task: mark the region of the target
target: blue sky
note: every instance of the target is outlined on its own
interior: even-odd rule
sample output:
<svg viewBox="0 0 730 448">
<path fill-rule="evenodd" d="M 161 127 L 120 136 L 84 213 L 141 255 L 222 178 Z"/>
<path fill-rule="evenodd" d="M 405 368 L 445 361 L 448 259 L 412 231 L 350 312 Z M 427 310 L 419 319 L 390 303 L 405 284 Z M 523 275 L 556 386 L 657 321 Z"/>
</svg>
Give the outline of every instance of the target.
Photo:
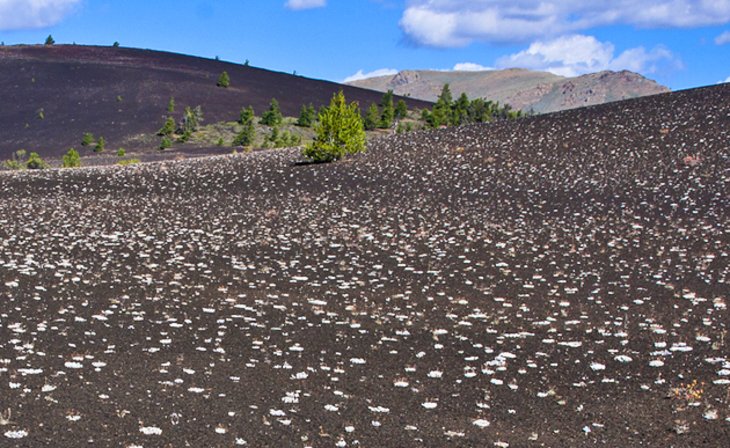
<svg viewBox="0 0 730 448">
<path fill-rule="evenodd" d="M 404 69 L 466 69 L 523 67 L 572 76 L 593 71 L 631 69 L 677 90 L 730 80 L 730 0 L 593 0 L 331 0 L 219 0 L 215 1 L 131 0 L 0 0 L 0 38 L 5 44 L 40 43 L 51 33 L 58 43 L 109 45 L 118 40 L 123 46 L 156 49 L 240 62 L 247 60 L 254 66 L 335 81 L 375 73 L 389 73 Z"/>
</svg>

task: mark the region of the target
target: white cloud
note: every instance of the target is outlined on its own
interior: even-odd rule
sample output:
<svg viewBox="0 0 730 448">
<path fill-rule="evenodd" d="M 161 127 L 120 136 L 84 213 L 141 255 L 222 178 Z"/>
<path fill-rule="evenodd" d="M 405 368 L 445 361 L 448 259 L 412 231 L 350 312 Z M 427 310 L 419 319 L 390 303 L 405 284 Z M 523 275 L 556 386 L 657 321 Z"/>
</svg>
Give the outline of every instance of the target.
<svg viewBox="0 0 730 448">
<path fill-rule="evenodd" d="M 364 79 L 383 76 L 392 76 L 397 74 L 398 70 L 394 69 L 384 68 L 365 73 L 364 74 L 363 70 L 360 70 L 356 73 L 344 79 L 342 82 L 345 83 L 362 80 Z"/>
<path fill-rule="evenodd" d="M 9 30 L 47 27 L 55 24 L 62 20 L 67 14 L 71 12 L 76 5 L 80 3 L 80 0 L 0 0 L 0 30 Z"/>
<path fill-rule="evenodd" d="M 658 47 L 649 51 L 642 47 L 631 48 L 615 57 L 615 46 L 609 42 L 600 42 L 595 37 L 583 35 L 570 35 L 546 41 L 538 41 L 531 44 L 526 50 L 498 59 L 496 65 L 500 68 L 508 68 L 517 67 L 550 72 L 562 76 L 574 76 L 606 70 L 628 70 L 645 74 L 653 73 L 657 71 L 659 64 L 670 64 L 679 65 L 680 63 L 670 51 L 663 47 Z"/>
<path fill-rule="evenodd" d="M 486 71 L 495 70 L 491 67 L 487 67 L 476 63 L 466 62 L 464 63 L 458 63 L 453 67 L 452 71 Z"/>
<path fill-rule="evenodd" d="M 475 41 L 504 42 L 523 42 L 538 38 L 547 38 L 569 33 L 573 33 L 597 26 L 625 24 L 643 27 L 690 27 L 730 23 L 730 0 L 624 0 L 602 1 L 568 0 L 410 0 L 399 24 L 405 34 L 419 44 L 440 47 L 450 47 L 463 46 Z"/>
<path fill-rule="evenodd" d="M 285 6 L 290 9 L 294 10 L 298 10 L 318 8 L 326 6 L 326 0 L 287 0 L 286 4 Z"/>
<path fill-rule="evenodd" d="M 726 79 L 725 79 L 724 83 L 730 83 L 730 76 Z"/>
<path fill-rule="evenodd" d="M 730 43 L 730 31 L 725 31 L 725 32 L 721 34 L 715 38 L 715 43 L 718 45 L 722 45 Z"/>
</svg>

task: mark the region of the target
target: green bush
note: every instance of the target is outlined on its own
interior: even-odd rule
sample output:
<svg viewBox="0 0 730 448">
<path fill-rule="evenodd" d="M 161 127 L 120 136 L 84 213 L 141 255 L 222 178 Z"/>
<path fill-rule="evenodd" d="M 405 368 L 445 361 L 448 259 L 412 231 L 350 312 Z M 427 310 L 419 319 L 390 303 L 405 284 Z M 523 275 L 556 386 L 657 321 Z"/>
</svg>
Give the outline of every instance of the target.
<svg viewBox="0 0 730 448">
<path fill-rule="evenodd" d="M 94 149 L 94 152 L 98 152 L 96 153 L 102 152 L 105 150 L 105 146 L 106 142 L 104 138 L 103 137 L 99 137 L 99 138 Z"/>
<path fill-rule="evenodd" d="M 82 146 L 89 146 L 95 143 L 95 139 L 92 133 L 86 132 L 88 133 L 84 133 L 81 143 Z"/>
<path fill-rule="evenodd" d="M 172 136 L 176 129 L 176 125 L 175 121 L 173 117 L 168 117 L 163 125 L 163 127 L 158 131 L 157 135 L 162 136 Z"/>
<path fill-rule="evenodd" d="M 164 137 L 163 137 L 160 144 L 159 149 L 163 150 L 172 147 L 172 142 L 170 138 L 166 136 Z"/>
<path fill-rule="evenodd" d="M 119 148 L 116 154 L 117 154 L 118 157 L 122 157 L 126 156 L 126 150 L 123 148 Z"/>
<path fill-rule="evenodd" d="M 5 167 L 12 170 L 20 170 L 25 168 L 26 158 L 27 153 L 25 149 L 21 149 L 16 151 L 12 154 L 11 159 L 4 161 Z"/>
<path fill-rule="evenodd" d="M 365 132 L 358 104 L 353 102 L 348 105 L 343 92 L 339 91 L 332 99 L 329 106 L 323 109 L 319 116 L 319 121 L 315 128 L 316 136 L 314 141 L 303 149 L 302 155 L 314 162 L 329 162 L 340 159 L 347 155 L 365 151 Z"/>
<path fill-rule="evenodd" d="M 227 72 L 228 71 L 223 71 L 219 77 L 217 82 L 217 86 L 219 87 L 228 88 L 230 85 L 230 78 Z"/>
<path fill-rule="evenodd" d="M 382 97 L 380 107 L 381 111 L 381 117 L 379 127 L 384 129 L 388 129 L 392 127 L 394 123 L 395 117 L 394 99 L 394 95 L 392 90 L 388 90 Z"/>
<path fill-rule="evenodd" d="M 36 170 L 44 169 L 48 168 L 48 164 L 41 158 L 39 154 L 35 152 L 31 152 L 25 166 L 29 169 Z"/>
<path fill-rule="evenodd" d="M 275 98 L 271 100 L 269 108 L 262 116 L 260 122 L 261 124 L 273 127 L 277 126 L 281 124 L 283 120 L 283 118 L 278 101 Z"/>
<path fill-rule="evenodd" d="M 371 131 L 376 129 L 379 125 L 381 120 L 381 116 L 379 108 L 376 103 L 372 103 L 368 109 L 365 116 L 364 122 L 364 126 L 366 130 Z"/>
<path fill-rule="evenodd" d="M 134 158 L 133 159 L 129 159 L 121 160 L 117 162 L 117 165 L 125 166 L 137 164 L 142 162 L 138 159 Z"/>
<path fill-rule="evenodd" d="M 312 126 L 316 120 L 316 114 L 313 104 L 303 105 L 302 104 L 299 117 L 296 124 L 301 127 L 312 127 Z"/>
<path fill-rule="evenodd" d="M 62 161 L 62 168 L 71 168 L 80 167 L 81 163 L 80 154 L 74 148 L 70 148 L 67 153 L 63 156 Z"/>
</svg>

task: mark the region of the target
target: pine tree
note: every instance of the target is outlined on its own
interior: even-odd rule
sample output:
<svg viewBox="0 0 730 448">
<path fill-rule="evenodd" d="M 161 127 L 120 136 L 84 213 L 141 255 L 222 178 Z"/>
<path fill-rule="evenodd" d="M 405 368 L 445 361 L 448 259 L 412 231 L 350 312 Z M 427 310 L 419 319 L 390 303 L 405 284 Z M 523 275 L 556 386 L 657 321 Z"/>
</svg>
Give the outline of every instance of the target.
<svg viewBox="0 0 730 448">
<path fill-rule="evenodd" d="M 171 135 L 175 132 L 176 126 L 176 125 L 175 121 L 173 117 L 168 117 L 165 122 L 162 128 L 158 131 L 157 135 L 162 136 L 173 136 Z"/>
<path fill-rule="evenodd" d="M 436 103 L 433 108 L 430 119 L 429 125 L 435 128 L 444 125 L 448 125 L 452 123 L 453 119 L 452 108 L 453 98 L 450 89 L 449 84 L 445 84 L 442 89 L 442 91 L 438 98 Z"/>
<path fill-rule="evenodd" d="M 255 114 L 254 115 L 254 110 L 252 106 L 249 106 L 245 108 L 242 108 L 240 114 L 239 123 L 245 125 L 249 122 L 253 122 Z"/>
<path fill-rule="evenodd" d="M 253 146 L 255 141 L 256 136 L 255 127 L 252 119 L 243 124 L 243 129 L 237 135 L 234 139 L 233 144 L 237 146 Z"/>
<path fill-rule="evenodd" d="M 380 127 L 384 129 L 388 129 L 392 127 L 394 123 L 395 117 L 395 112 L 393 96 L 393 90 L 389 90 L 382 96 L 380 107 L 382 112 L 381 113 Z"/>
<path fill-rule="evenodd" d="M 174 97 L 171 97 L 168 103 L 167 109 L 168 113 L 174 113 L 175 111 L 175 101 Z"/>
<path fill-rule="evenodd" d="M 53 39 L 52 35 L 50 35 L 46 38 L 45 43 L 46 46 L 50 46 L 55 44 L 55 40 Z"/>
<path fill-rule="evenodd" d="M 228 88 L 230 85 L 230 78 L 227 72 L 228 71 L 223 71 L 219 77 L 218 79 L 217 86 L 219 87 Z"/>
<path fill-rule="evenodd" d="M 80 154 L 74 148 L 70 148 L 67 153 L 63 156 L 62 161 L 62 168 L 72 168 L 81 166 Z"/>
<path fill-rule="evenodd" d="M 161 141 L 159 148 L 161 150 L 167 149 L 171 147 L 172 147 L 172 140 L 168 137 L 166 136 L 162 138 Z"/>
<path fill-rule="evenodd" d="M 395 117 L 398 121 L 399 120 L 406 118 L 408 113 L 408 108 L 406 102 L 402 99 L 400 99 L 397 103 L 395 111 Z"/>
<path fill-rule="evenodd" d="M 331 100 L 329 107 L 324 108 L 320 114 L 318 123 L 315 127 L 316 135 L 315 140 L 304 148 L 301 154 L 314 162 L 330 162 L 339 159 L 347 155 L 365 151 L 365 134 L 361 114 L 357 103 L 353 102 L 348 105 L 341 89 Z"/>
<path fill-rule="evenodd" d="M 103 152 L 105 149 L 105 145 L 106 143 L 104 137 L 99 137 L 99 138 L 94 149 L 94 152 Z"/>
<path fill-rule="evenodd" d="M 262 116 L 260 123 L 269 126 L 274 127 L 279 125 L 282 123 L 283 119 L 282 113 L 281 113 L 278 101 L 275 98 L 271 100 L 269 108 Z"/>
<path fill-rule="evenodd" d="M 201 122 L 203 121 L 203 114 L 201 106 L 197 106 L 194 108 L 190 108 L 189 106 L 185 108 L 182 120 L 178 127 L 182 134 L 189 136 L 192 132 L 197 131 Z"/>
<path fill-rule="evenodd" d="M 454 104 L 452 110 L 452 120 L 451 124 L 455 126 L 468 123 L 470 121 L 469 117 L 469 113 L 470 101 L 467 96 L 466 93 L 462 93 L 458 99 Z"/>
<path fill-rule="evenodd" d="M 93 134 L 88 132 L 83 134 L 83 137 L 81 143 L 82 146 L 89 146 L 93 144 L 95 140 Z"/>
<path fill-rule="evenodd" d="M 375 103 L 372 103 L 366 112 L 364 122 L 364 126 L 365 130 L 371 131 L 376 129 L 380 124 L 381 120 L 381 116 L 380 111 L 378 107 Z"/>
<path fill-rule="evenodd" d="M 26 168 L 34 170 L 39 169 L 43 169 L 48 168 L 48 164 L 41 158 L 39 154 L 35 152 L 31 152 L 28 159 L 26 163 Z"/>
<path fill-rule="evenodd" d="M 307 105 L 302 105 L 299 117 L 296 124 L 301 127 L 311 127 L 314 123 L 316 119 L 314 106 L 311 104 Z"/>
</svg>

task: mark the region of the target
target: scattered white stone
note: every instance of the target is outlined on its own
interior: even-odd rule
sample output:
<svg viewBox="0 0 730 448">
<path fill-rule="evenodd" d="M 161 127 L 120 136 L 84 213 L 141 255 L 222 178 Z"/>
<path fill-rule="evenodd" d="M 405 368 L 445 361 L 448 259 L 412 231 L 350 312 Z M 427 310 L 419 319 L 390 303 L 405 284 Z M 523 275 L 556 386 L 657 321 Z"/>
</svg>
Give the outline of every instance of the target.
<svg viewBox="0 0 730 448">
<path fill-rule="evenodd" d="M 474 425 L 481 428 L 485 428 L 489 426 L 490 426 L 491 423 L 487 420 L 483 419 L 477 419 L 473 421 L 473 425 Z"/>
<path fill-rule="evenodd" d="M 65 362 L 64 366 L 67 368 L 72 369 L 79 369 L 83 368 L 83 364 L 79 362 L 73 361 L 67 361 L 69 362 Z"/>
<path fill-rule="evenodd" d="M 9 430 L 11 431 L 6 431 L 4 434 L 5 437 L 11 439 L 20 439 L 25 437 L 28 436 L 28 432 L 25 430 Z"/>
<path fill-rule="evenodd" d="M 603 364 L 597 362 L 593 362 L 592 364 L 591 362 L 590 368 L 595 371 L 602 371 L 606 369 L 606 366 Z"/>
<path fill-rule="evenodd" d="M 145 435 L 160 435 L 162 434 L 162 430 L 158 427 L 152 426 L 148 427 L 141 427 L 139 431 Z"/>
<path fill-rule="evenodd" d="M 426 409 L 430 409 L 428 410 L 434 409 L 436 408 L 438 404 L 435 402 L 425 402 L 420 405 Z"/>
</svg>

